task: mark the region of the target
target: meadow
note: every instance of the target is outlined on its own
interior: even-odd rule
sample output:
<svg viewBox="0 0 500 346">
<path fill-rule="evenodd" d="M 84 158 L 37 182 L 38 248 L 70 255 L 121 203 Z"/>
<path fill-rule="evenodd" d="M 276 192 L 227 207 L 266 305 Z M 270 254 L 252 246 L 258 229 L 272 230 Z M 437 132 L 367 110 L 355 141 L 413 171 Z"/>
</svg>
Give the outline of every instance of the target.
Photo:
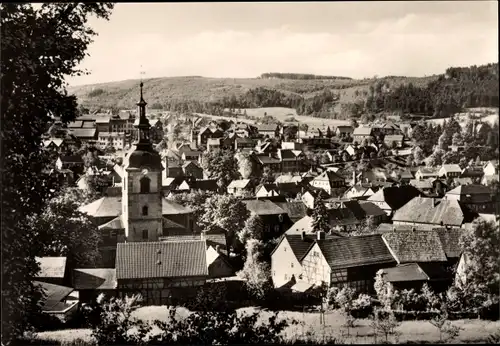
<svg viewBox="0 0 500 346">
<path fill-rule="evenodd" d="M 337 343 L 355 344 L 364 343 L 374 343 L 375 341 L 369 319 L 359 319 L 355 321 L 355 325 L 347 335 L 344 327 L 345 319 L 337 310 L 325 314 L 325 323 L 321 325 L 319 313 L 305 313 L 293 311 L 279 311 L 279 317 L 290 320 L 294 319 L 298 321 L 300 325 L 290 326 L 283 332 L 286 339 L 292 342 L 298 338 L 303 338 L 320 343 L 335 339 Z M 396 330 L 398 336 L 390 336 L 389 341 L 393 343 L 434 343 L 439 341 L 439 331 L 427 321 L 403 321 Z M 478 319 L 455 320 L 451 322 L 462 329 L 458 338 L 453 341 L 459 343 L 483 343 L 487 341 L 488 336 L 500 331 L 500 321 L 487 321 Z M 69 329 L 67 330 L 51 331 L 38 333 L 33 337 L 42 342 L 70 343 L 80 339 L 89 344 L 93 343 L 90 329 Z M 134 312 L 134 316 L 145 321 L 159 320 L 168 322 L 168 311 L 166 306 L 150 306 L 140 308 Z M 177 318 L 183 318 L 190 314 L 189 310 L 182 308 L 177 308 Z M 259 308 L 251 307 L 236 310 L 239 315 L 254 311 Z M 265 321 L 270 316 L 270 312 L 261 309 L 260 313 L 261 319 Z M 377 341 L 382 342 L 381 336 L 379 334 Z"/>
</svg>

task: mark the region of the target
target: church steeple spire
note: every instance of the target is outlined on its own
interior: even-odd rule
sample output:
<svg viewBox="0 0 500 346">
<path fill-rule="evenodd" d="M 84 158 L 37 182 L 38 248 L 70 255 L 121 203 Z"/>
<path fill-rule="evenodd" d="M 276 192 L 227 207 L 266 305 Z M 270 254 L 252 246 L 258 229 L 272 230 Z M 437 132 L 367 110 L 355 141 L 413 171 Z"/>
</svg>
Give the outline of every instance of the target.
<svg viewBox="0 0 500 346">
<path fill-rule="evenodd" d="M 146 106 L 147 104 L 143 97 L 143 83 L 141 80 L 140 87 L 140 99 L 138 103 L 137 102 L 139 117 L 139 123 L 135 126 L 138 130 L 138 140 L 136 143 L 136 148 L 142 150 L 152 150 L 152 145 L 150 139 L 150 126 L 149 121 L 146 116 Z"/>
</svg>

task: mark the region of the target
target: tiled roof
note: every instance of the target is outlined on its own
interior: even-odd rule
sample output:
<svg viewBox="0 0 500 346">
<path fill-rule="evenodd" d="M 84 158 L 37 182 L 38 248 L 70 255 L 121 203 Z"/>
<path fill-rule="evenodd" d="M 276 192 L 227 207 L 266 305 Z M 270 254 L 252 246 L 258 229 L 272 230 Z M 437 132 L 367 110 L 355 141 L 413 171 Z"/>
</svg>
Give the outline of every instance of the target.
<svg viewBox="0 0 500 346">
<path fill-rule="evenodd" d="M 459 243 L 459 240 L 464 231 L 463 229 L 459 228 L 453 228 L 449 229 L 445 228 L 437 228 L 432 230 L 437 232 L 442 244 L 445 253 L 448 258 L 459 258 L 461 255 L 461 251 Z"/>
<path fill-rule="evenodd" d="M 437 176 L 438 174 L 438 169 L 430 168 L 426 167 L 422 167 L 417 171 L 423 176 L 432 176 L 430 177 Z"/>
<path fill-rule="evenodd" d="M 438 201 L 432 198 L 416 197 L 396 211 L 393 217 L 393 221 L 397 221 L 439 225 L 441 224 L 451 226 L 456 226 L 460 227 L 463 223 L 470 222 L 478 215 L 462 205 L 456 200 L 447 200 L 445 199 Z"/>
<path fill-rule="evenodd" d="M 208 276 L 208 270 L 206 262 L 206 243 L 202 240 L 198 241 L 164 242 L 144 242 L 120 243 L 117 245 L 116 268 L 117 279 L 170 278 L 183 277 Z"/>
<path fill-rule="evenodd" d="M 192 213 L 192 210 L 168 199 L 162 198 L 162 215 L 169 215 L 184 214 L 188 214 Z"/>
<path fill-rule="evenodd" d="M 66 265 L 67 257 L 36 257 L 36 261 L 40 264 L 40 272 L 37 273 L 36 278 L 64 278 L 65 274 Z"/>
<path fill-rule="evenodd" d="M 76 128 L 81 128 L 83 125 L 83 121 L 79 120 L 76 121 L 70 122 L 69 122 L 67 126 L 72 130 Z"/>
<path fill-rule="evenodd" d="M 283 160 L 296 160 L 301 152 L 299 151 L 298 155 L 294 153 L 294 150 L 288 149 L 279 149 L 278 154 L 281 158 Z"/>
<path fill-rule="evenodd" d="M 302 177 L 297 175 L 285 174 L 287 175 L 281 175 L 277 177 L 276 176 L 275 183 L 297 183 L 302 181 Z"/>
<path fill-rule="evenodd" d="M 479 168 L 471 167 L 472 168 L 467 168 L 463 170 L 460 176 L 461 178 L 465 178 L 482 177 L 484 174 L 484 172 L 482 168 L 480 166 Z"/>
<path fill-rule="evenodd" d="M 432 181 L 427 179 L 423 180 L 413 179 L 411 179 L 409 183 L 412 187 L 413 186 L 418 189 L 432 189 L 433 187 Z"/>
<path fill-rule="evenodd" d="M 328 170 L 330 171 L 326 171 L 321 174 L 313 179 L 313 181 L 326 181 L 330 182 L 339 181 L 345 181 L 345 179 L 336 173 L 332 171 Z"/>
<path fill-rule="evenodd" d="M 418 264 L 414 263 L 405 263 L 407 264 L 402 264 L 395 267 L 383 269 L 384 279 L 388 282 L 398 282 L 421 281 L 428 281 L 429 279 L 428 275 L 420 268 Z"/>
<path fill-rule="evenodd" d="M 360 201 L 359 203 L 360 207 L 364 210 L 366 216 L 374 216 L 374 217 L 386 215 L 386 214 L 383 210 L 373 203 L 372 202 L 364 201 Z"/>
<path fill-rule="evenodd" d="M 209 191 L 217 191 L 218 187 L 216 179 L 201 179 L 199 180 L 195 180 L 192 185 L 192 189 L 198 190 Z"/>
<path fill-rule="evenodd" d="M 114 217 L 119 216 L 122 212 L 122 201 L 121 197 L 103 197 L 97 200 L 79 208 L 80 211 L 89 215 L 96 218 L 103 217 Z"/>
<path fill-rule="evenodd" d="M 373 195 L 368 198 L 368 201 L 381 202 L 385 202 L 390 206 L 392 210 L 397 210 L 403 206 L 415 197 L 420 195 L 422 193 L 417 189 L 409 184 L 404 186 L 396 187 L 385 187 L 379 190 Z"/>
<path fill-rule="evenodd" d="M 285 210 L 284 210 L 274 203 L 269 200 L 261 199 L 251 199 L 249 200 L 244 200 L 242 201 L 246 206 L 249 211 L 257 215 L 277 215 L 286 214 Z"/>
<path fill-rule="evenodd" d="M 311 236 L 306 236 L 303 240 L 301 234 L 295 234 L 291 235 L 286 233 L 284 236 L 288 242 L 293 253 L 298 261 L 301 261 L 303 257 L 307 254 L 308 250 L 312 247 L 315 242 L 315 235 Z"/>
<path fill-rule="evenodd" d="M 72 278 L 73 286 L 76 290 L 113 290 L 117 288 L 116 273 L 116 268 L 86 268 L 84 269 L 74 269 Z"/>
<path fill-rule="evenodd" d="M 98 226 L 98 229 L 103 230 L 120 230 L 125 228 L 123 217 L 121 214 L 114 219 L 102 225 Z"/>
<path fill-rule="evenodd" d="M 327 239 L 317 242 L 325 258 L 332 269 L 339 268 L 344 268 L 383 263 L 393 263 L 395 261 L 380 235 L 368 235 L 364 236 L 357 236 Z"/>
<path fill-rule="evenodd" d="M 298 219 L 302 218 L 307 215 L 307 208 L 302 201 L 292 201 L 290 202 L 275 202 L 275 205 L 276 204 L 286 212 L 292 221 Z"/>
<path fill-rule="evenodd" d="M 42 302 L 42 311 L 49 312 L 58 312 L 63 311 L 71 305 L 66 304 L 62 301 L 75 290 L 73 288 L 47 283 L 44 282 L 34 281 L 34 285 L 41 287 L 45 294 L 45 298 Z"/>
<path fill-rule="evenodd" d="M 185 226 L 184 226 L 173 221 L 167 218 L 163 217 L 162 220 L 162 228 L 167 230 L 170 229 L 182 230 L 186 230 Z"/>
<path fill-rule="evenodd" d="M 472 184 L 468 185 L 464 185 L 458 186 L 455 188 L 447 192 L 446 195 L 458 195 L 462 196 L 480 194 L 491 194 L 491 190 L 490 188 L 483 185 L 475 184 Z"/>
<path fill-rule="evenodd" d="M 96 129 L 76 128 L 71 128 L 70 130 L 72 135 L 73 134 L 75 137 L 82 138 L 86 138 L 95 137 L 96 133 Z"/>
<path fill-rule="evenodd" d="M 262 164 L 276 164 L 282 162 L 278 159 L 273 157 L 270 157 L 266 155 L 257 155 L 256 158 Z"/>
<path fill-rule="evenodd" d="M 340 132 L 348 132 L 352 133 L 354 130 L 355 129 L 351 126 L 337 126 L 337 130 Z"/>
<path fill-rule="evenodd" d="M 370 136 L 372 132 L 372 128 L 370 127 L 358 127 L 354 129 L 353 136 L 359 135 L 362 136 Z"/>
<path fill-rule="evenodd" d="M 270 131 L 274 131 L 276 130 L 278 125 L 274 124 L 260 124 L 256 126 L 258 131 L 261 132 L 261 131 L 265 131 L 269 132 Z"/>
<path fill-rule="evenodd" d="M 449 172 L 454 172 L 461 173 L 462 171 L 462 170 L 458 164 L 443 164 L 442 167 L 446 172 L 451 173 Z"/>
<path fill-rule="evenodd" d="M 455 178 L 453 179 L 453 183 L 457 185 L 468 185 L 473 183 L 472 178 L 470 177 L 461 177 L 459 178 Z"/>
<path fill-rule="evenodd" d="M 447 261 L 446 255 L 439 237 L 438 233 L 433 231 L 422 231 L 417 230 L 413 231 L 402 231 L 385 233 L 381 235 L 399 263 L 418 262 L 432 262 Z"/>
<path fill-rule="evenodd" d="M 248 187 L 249 183 L 250 183 L 250 179 L 238 179 L 240 180 L 235 180 L 231 181 L 231 182 L 228 186 L 228 188 L 244 188 Z"/>
</svg>

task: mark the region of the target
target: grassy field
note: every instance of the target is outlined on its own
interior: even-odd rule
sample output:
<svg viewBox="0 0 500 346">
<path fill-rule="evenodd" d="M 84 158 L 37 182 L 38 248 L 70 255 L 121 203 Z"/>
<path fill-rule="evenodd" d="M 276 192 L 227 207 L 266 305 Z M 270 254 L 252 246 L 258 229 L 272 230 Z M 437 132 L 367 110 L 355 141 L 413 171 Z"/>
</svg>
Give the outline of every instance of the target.
<svg viewBox="0 0 500 346">
<path fill-rule="evenodd" d="M 468 114 L 479 116 L 480 112 L 486 110 L 494 113 L 480 118 L 481 121 L 490 123 L 492 125 L 499 120 L 499 108 L 486 108 L 476 109 L 470 108 L 472 109 L 467 109 L 464 113 L 460 113 L 456 115 L 457 119 L 462 127 L 464 125 L 467 119 Z M 435 125 L 438 124 L 442 125 L 445 119 L 430 119 L 426 122 L 430 122 Z"/>
<path fill-rule="evenodd" d="M 342 315 L 336 311 L 325 314 L 325 325 L 320 324 L 320 317 L 318 313 L 307 313 L 283 311 L 279 313 L 279 318 L 294 319 L 301 323 L 297 326 L 290 326 L 283 332 L 287 340 L 294 340 L 308 334 L 317 342 L 334 338 L 340 342 L 352 344 L 361 343 L 374 343 L 373 333 L 369 320 L 365 319 L 356 320 L 355 327 L 350 330 L 349 337 L 342 325 L 346 322 Z M 396 329 L 399 335 L 396 340 L 392 335 L 390 341 L 403 343 L 410 342 L 439 342 L 439 331 L 427 321 L 405 321 Z M 459 337 L 454 341 L 463 343 L 484 342 L 487 336 L 500 330 L 500 321 L 468 320 L 458 320 L 451 323 L 462 328 Z M 78 339 L 82 339 L 91 342 L 91 331 L 87 329 L 72 329 L 39 333 L 35 336 L 39 339 L 49 341 L 54 340 L 68 342 Z M 146 321 L 160 320 L 168 322 L 167 307 L 163 306 L 152 306 L 138 309 L 133 316 Z M 180 307 L 177 312 L 178 318 L 186 317 L 191 312 Z M 238 314 L 242 314 L 256 310 L 255 308 L 238 309 Z M 264 322 L 271 314 L 266 311 L 261 311 L 261 318 Z M 381 341 L 380 335 L 377 341 Z"/>
</svg>

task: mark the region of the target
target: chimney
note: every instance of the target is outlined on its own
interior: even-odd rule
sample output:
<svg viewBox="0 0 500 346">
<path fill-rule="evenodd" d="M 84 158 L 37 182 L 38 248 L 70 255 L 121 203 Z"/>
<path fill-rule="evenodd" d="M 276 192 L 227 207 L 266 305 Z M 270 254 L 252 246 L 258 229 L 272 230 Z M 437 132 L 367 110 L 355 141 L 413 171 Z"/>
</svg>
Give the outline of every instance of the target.
<svg viewBox="0 0 500 346">
<path fill-rule="evenodd" d="M 306 233 L 304 230 L 301 234 L 301 240 L 305 240 Z"/>
<path fill-rule="evenodd" d="M 326 237 L 326 233 L 323 231 L 318 231 L 317 234 L 317 240 L 324 240 Z"/>
</svg>

